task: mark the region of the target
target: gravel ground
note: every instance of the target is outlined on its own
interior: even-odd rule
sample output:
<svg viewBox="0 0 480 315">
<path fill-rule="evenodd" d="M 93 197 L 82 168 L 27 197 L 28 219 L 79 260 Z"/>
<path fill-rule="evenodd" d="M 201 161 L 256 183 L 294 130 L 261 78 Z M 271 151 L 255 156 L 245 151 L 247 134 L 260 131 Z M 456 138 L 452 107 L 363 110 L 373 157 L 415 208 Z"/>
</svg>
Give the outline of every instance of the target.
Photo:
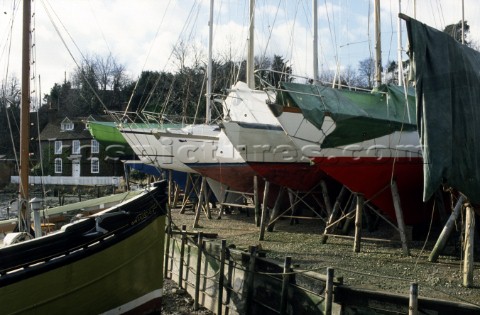
<svg viewBox="0 0 480 315">
<path fill-rule="evenodd" d="M 313 270 L 324 273 L 327 267 L 335 267 L 335 275 L 344 277 L 344 285 L 403 294 L 408 294 L 410 282 L 418 282 L 420 296 L 470 303 L 480 305 L 480 265 L 476 259 L 474 274 L 474 288 L 466 288 L 462 286 L 462 268 L 461 251 L 458 250 L 458 246 L 448 245 L 445 251 L 446 255 L 441 255 L 437 263 L 428 263 L 428 257 L 438 234 L 432 231 L 427 242 L 426 234 L 421 241 L 410 241 L 410 256 L 404 257 L 400 243 L 394 240 L 398 238 L 391 227 L 386 224 L 380 224 L 377 230 L 373 232 L 362 229 L 362 237 L 381 238 L 389 241 L 362 241 L 360 253 L 353 253 L 353 239 L 330 237 L 325 245 L 319 241 L 324 227 L 323 221 L 301 219 L 299 224 L 291 225 L 289 219 L 279 220 L 273 232 L 266 232 L 264 241 L 259 241 L 259 229 L 255 226 L 253 217 L 240 212 L 229 214 L 223 214 L 221 220 L 213 219 L 209 220 L 202 214 L 199 223 L 201 228 L 193 229 L 194 215 L 193 211 L 188 211 L 184 214 L 180 214 L 177 208 L 171 212 L 173 224 L 179 227 L 185 223 L 189 232 L 217 233 L 219 239 L 226 239 L 228 244 L 235 244 L 238 249 L 247 249 L 251 245 L 256 245 L 266 252 L 268 257 L 282 262 L 286 256 L 292 256 L 292 262 L 297 268 Z M 216 218 L 218 212 L 214 208 L 212 217 Z M 179 312 L 167 314 L 186 314 Z M 166 303 L 169 295 L 164 298 Z"/>
</svg>

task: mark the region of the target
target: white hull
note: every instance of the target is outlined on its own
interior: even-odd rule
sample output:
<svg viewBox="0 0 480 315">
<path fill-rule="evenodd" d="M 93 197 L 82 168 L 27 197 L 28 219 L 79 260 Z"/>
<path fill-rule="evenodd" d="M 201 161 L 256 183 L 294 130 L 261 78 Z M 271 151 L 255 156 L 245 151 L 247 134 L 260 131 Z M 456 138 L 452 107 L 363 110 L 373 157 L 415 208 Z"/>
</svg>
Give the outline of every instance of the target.
<svg viewBox="0 0 480 315">
<path fill-rule="evenodd" d="M 242 82 L 238 82 L 232 89 L 225 101 L 224 110 L 226 117 L 222 127 L 233 145 L 247 162 L 284 163 L 308 162 L 308 159 L 301 154 L 291 140 L 282 129 L 278 119 L 273 115 L 266 103 L 275 101 L 275 95 L 270 92 L 249 89 L 247 85 Z"/>
<path fill-rule="evenodd" d="M 418 132 L 414 131 L 394 132 L 391 134 L 374 139 L 364 141 L 335 148 L 321 148 L 321 145 L 326 136 L 335 130 L 335 123 L 327 116 L 321 130 L 318 129 L 308 121 L 304 117 L 302 113 L 292 112 L 284 112 L 277 117 L 284 130 L 292 140 L 297 148 L 305 155 L 309 157 L 344 157 L 359 158 L 364 157 L 381 159 L 386 158 L 406 157 L 409 158 L 421 158 L 422 156 Z"/>
<path fill-rule="evenodd" d="M 162 169 L 167 169 L 191 173 L 196 173 L 195 171 L 176 158 L 176 156 L 172 153 L 174 152 L 171 141 L 168 139 L 158 139 L 156 134 L 163 132 L 164 130 L 157 129 L 135 128 L 120 128 L 120 131 L 128 143 L 143 163 L 157 166 Z"/>
</svg>

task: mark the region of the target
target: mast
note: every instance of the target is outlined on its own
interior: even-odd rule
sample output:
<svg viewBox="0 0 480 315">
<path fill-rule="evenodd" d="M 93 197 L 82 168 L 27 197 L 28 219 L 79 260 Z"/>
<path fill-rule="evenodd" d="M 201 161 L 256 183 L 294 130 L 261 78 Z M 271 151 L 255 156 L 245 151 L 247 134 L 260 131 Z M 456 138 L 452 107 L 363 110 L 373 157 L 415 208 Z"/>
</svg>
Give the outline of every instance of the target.
<svg viewBox="0 0 480 315">
<path fill-rule="evenodd" d="M 248 48 L 247 59 L 246 74 L 246 78 L 247 84 L 250 89 L 255 89 L 254 72 L 254 18 L 255 4 L 255 0 L 250 0 L 249 13 L 250 18 L 249 29 Z"/>
<path fill-rule="evenodd" d="M 464 10 L 464 0 L 462 0 L 462 44 L 465 44 L 465 27 Z"/>
<path fill-rule="evenodd" d="M 313 14 L 313 76 L 314 80 L 318 80 L 319 76 L 318 71 L 318 18 L 317 5 L 317 0 L 312 0 Z"/>
<path fill-rule="evenodd" d="M 19 179 L 19 231 L 23 231 L 28 232 L 30 229 L 30 212 L 28 208 L 28 199 L 29 195 L 28 186 L 29 162 L 29 123 L 30 101 L 30 27 L 31 23 L 30 19 L 31 15 L 31 5 L 30 0 L 23 0 L 23 20 L 22 43 L 22 73 L 21 104 L 20 127 L 20 156 Z"/>
<path fill-rule="evenodd" d="M 397 22 L 397 26 L 398 34 L 397 38 L 398 42 L 398 56 L 397 54 L 398 62 L 398 84 L 399 86 L 403 86 L 403 71 L 402 50 L 402 38 L 401 23 L 401 19 L 402 18 L 398 17 Z M 398 11 L 400 15 L 402 13 L 401 4 L 401 0 L 399 0 L 399 7 Z"/>
<path fill-rule="evenodd" d="M 206 124 L 210 123 L 211 117 L 211 107 L 212 99 L 211 101 L 212 93 L 212 51 L 213 29 L 213 14 L 214 0 L 210 0 L 210 5 L 209 28 L 209 42 L 208 53 L 207 76 L 206 99 L 206 115 L 205 122 Z"/>
<path fill-rule="evenodd" d="M 375 87 L 378 87 L 381 83 L 381 62 L 382 64 L 381 57 L 381 41 L 380 18 L 380 0 L 375 0 L 374 4 L 375 24 Z"/>
</svg>

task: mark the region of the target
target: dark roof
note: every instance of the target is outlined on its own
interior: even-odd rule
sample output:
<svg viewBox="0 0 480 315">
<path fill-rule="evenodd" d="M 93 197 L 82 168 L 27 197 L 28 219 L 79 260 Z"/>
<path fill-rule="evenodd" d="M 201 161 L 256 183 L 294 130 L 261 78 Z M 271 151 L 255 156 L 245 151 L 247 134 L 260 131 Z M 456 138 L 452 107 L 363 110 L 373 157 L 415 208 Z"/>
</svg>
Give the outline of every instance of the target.
<svg viewBox="0 0 480 315">
<path fill-rule="evenodd" d="M 84 121 L 86 121 L 87 117 L 68 118 L 73 122 L 74 126 L 74 130 L 61 131 L 61 122 L 67 117 L 61 117 L 57 118 L 51 122 L 49 122 L 41 132 L 39 137 L 41 141 L 45 141 L 50 139 L 65 140 L 72 140 L 93 139 L 90 133 L 86 127 Z"/>
</svg>

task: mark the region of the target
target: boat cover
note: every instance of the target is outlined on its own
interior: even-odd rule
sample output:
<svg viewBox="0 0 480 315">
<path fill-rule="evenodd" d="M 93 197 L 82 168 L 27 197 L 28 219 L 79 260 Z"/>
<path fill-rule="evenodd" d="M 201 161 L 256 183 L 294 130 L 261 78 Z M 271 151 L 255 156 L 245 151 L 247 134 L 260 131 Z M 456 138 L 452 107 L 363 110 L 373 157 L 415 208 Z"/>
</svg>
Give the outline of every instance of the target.
<svg viewBox="0 0 480 315">
<path fill-rule="evenodd" d="M 305 118 L 321 130 L 325 116 L 329 116 L 334 120 L 336 127 L 334 131 L 327 136 L 321 145 L 322 148 L 329 148 L 356 143 L 390 134 L 395 131 L 407 131 L 416 130 L 416 124 L 414 91 L 400 86 L 384 85 L 371 92 L 356 91 L 345 89 L 335 89 L 331 87 L 309 84 L 281 82 L 282 90 L 277 97 L 277 102 L 285 106 L 292 106 L 300 108 Z"/>
<path fill-rule="evenodd" d="M 455 189 L 466 195 L 472 203 L 480 203 L 480 64 L 480 53 L 456 41 L 449 35 L 410 18 L 406 17 L 412 67 L 411 76 L 415 83 L 416 92 L 418 125 L 424 160 L 424 200 L 428 199 L 442 184 Z"/>
</svg>

